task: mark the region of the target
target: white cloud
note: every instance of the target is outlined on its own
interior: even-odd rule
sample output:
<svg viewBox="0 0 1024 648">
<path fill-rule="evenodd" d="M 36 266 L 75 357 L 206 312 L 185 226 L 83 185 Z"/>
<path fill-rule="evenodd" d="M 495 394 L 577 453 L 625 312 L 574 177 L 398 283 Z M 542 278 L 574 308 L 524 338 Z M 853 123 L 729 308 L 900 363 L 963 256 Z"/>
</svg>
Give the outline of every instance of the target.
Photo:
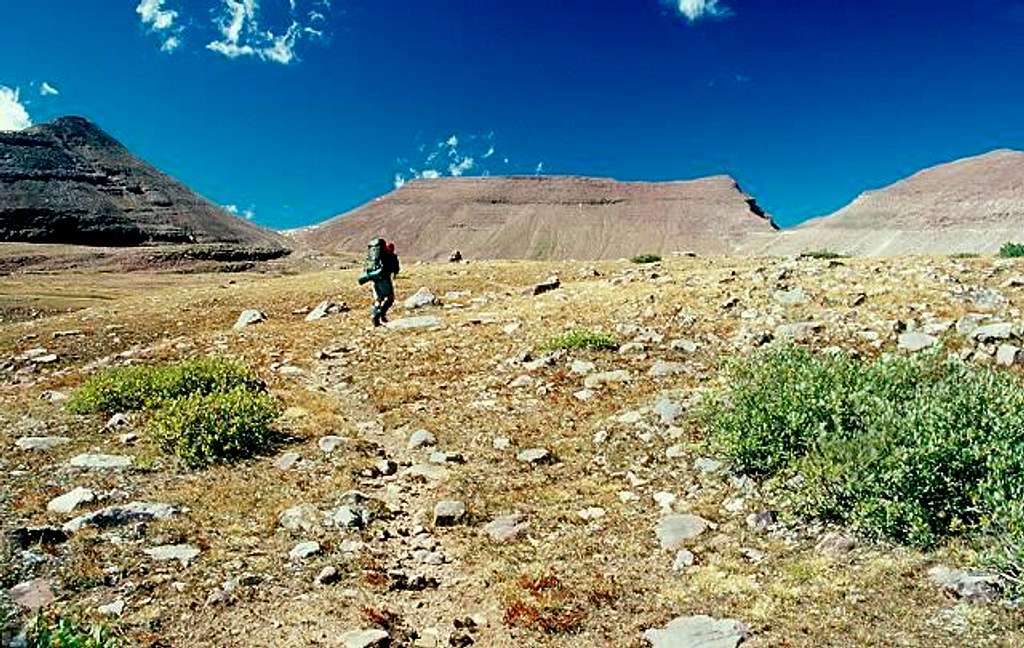
<svg viewBox="0 0 1024 648">
<path fill-rule="evenodd" d="M 400 173 L 396 173 L 394 177 L 394 189 L 398 189 L 404 186 L 406 182 L 405 177 Z"/>
<path fill-rule="evenodd" d="M 242 210 L 235 204 L 226 204 L 221 207 L 232 215 L 239 216 L 248 220 L 252 220 L 255 216 L 255 212 L 253 207 Z"/>
<path fill-rule="evenodd" d="M 487 159 L 494 155 L 495 151 L 495 148 L 492 144 L 485 153 L 484 152 L 483 159 Z"/>
<path fill-rule="evenodd" d="M 448 170 L 450 175 L 456 177 L 461 176 L 466 172 L 473 169 L 475 163 L 473 157 L 464 157 L 459 162 L 449 165 Z"/>
<path fill-rule="evenodd" d="M 539 175 L 543 173 L 544 168 L 544 164 L 543 162 L 539 162 L 535 169 L 535 175 Z"/>
<path fill-rule="evenodd" d="M 58 89 L 52 85 L 45 81 L 42 81 L 39 89 L 40 95 L 45 96 L 53 96 L 61 94 Z"/>
<path fill-rule="evenodd" d="M 675 6 L 679 13 L 692 23 L 704 18 L 724 18 L 732 15 L 733 11 L 718 0 L 671 0 L 670 3 Z"/>
<path fill-rule="evenodd" d="M 12 89 L 4 86 L 0 86 L 0 131 L 15 131 L 24 129 L 33 125 L 27 111 L 20 101 L 19 93 L 19 89 Z"/>
<path fill-rule="evenodd" d="M 428 179 L 436 179 L 440 177 L 440 173 L 436 170 L 432 169 L 427 169 L 419 173 L 417 177 Z"/>
<path fill-rule="evenodd" d="M 258 0 L 221 0 L 222 12 L 213 20 L 221 38 L 207 43 L 206 48 L 230 58 L 251 57 L 266 61 L 287 65 L 297 60 L 296 47 L 303 38 L 310 39 L 323 37 L 323 32 L 299 21 L 300 15 L 298 0 L 289 0 L 291 23 L 281 34 L 260 25 L 260 8 Z M 324 15 L 317 11 L 309 11 L 304 15 L 310 23 L 324 20 Z M 330 6 L 329 0 L 315 0 L 316 5 L 327 10 Z"/>
<path fill-rule="evenodd" d="M 160 50 L 169 54 L 177 49 L 181 43 L 180 35 L 184 28 L 175 24 L 179 15 L 178 11 L 165 8 L 165 0 L 141 0 L 136 8 L 136 12 L 140 17 L 142 23 L 148 27 L 151 32 L 160 33 L 163 39 Z"/>
<path fill-rule="evenodd" d="M 446 140 L 445 144 L 450 148 L 456 148 L 460 142 L 457 137 L 454 133 Z"/>
</svg>

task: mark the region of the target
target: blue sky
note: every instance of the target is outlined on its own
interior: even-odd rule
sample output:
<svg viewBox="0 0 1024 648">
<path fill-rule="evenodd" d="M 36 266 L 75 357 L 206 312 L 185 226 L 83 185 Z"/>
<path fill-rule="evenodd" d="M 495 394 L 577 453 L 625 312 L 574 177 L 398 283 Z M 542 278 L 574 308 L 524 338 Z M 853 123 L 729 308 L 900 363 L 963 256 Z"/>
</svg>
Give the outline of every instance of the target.
<svg viewBox="0 0 1024 648">
<path fill-rule="evenodd" d="M 682 179 L 729 172 L 783 225 L 831 212 L 868 188 L 884 185 L 925 166 L 999 147 L 1024 148 L 1024 0 L 517 0 L 422 0 L 416 3 L 381 0 L 9 0 L 0 4 L 0 128 L 40 123 L 66 113 L 87 115 L 140 155 L 216 202 L 251 212 L 261 224 L 284 228 L 309 224 L 352 208 L 415 175 L 536 173 L 610 176 L 622 179 Z"/>
</svg>

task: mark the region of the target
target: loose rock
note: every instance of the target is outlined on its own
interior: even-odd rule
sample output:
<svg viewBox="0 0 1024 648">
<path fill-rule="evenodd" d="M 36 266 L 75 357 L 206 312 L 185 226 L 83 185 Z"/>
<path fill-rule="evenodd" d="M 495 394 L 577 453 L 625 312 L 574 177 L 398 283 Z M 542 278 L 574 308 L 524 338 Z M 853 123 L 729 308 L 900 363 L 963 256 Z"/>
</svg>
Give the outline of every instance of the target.
<svg viewBox="0 0 1024 648">
<path fill-rule="evenodd" d="M 691 514 L 674 514 L 663 517 L 656 526 L 655 533 L 663 549 L 670 550 L 680 549 L 682 545 L 704 533 L 709 527 L 708 521 L 698 516 Z"/>
<path fill-rule="evenodd" d="M 717 619 L 703 615 L 680 617 L 673 620 L 664 628 L 646 630 L 643 635 L 653 648 L 735 648 L 747 637 L 749 630 L 745 624 L 733 619 Z"/>
</svg>

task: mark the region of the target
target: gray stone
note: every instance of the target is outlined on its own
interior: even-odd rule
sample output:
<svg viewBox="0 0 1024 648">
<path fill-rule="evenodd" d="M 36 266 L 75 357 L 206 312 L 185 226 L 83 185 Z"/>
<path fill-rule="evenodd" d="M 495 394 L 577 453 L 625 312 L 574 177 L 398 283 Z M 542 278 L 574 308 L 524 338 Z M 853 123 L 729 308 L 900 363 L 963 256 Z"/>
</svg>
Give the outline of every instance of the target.
<svg viewBox="0 0 1024 648">
<path fill-rule="evenodd" d="M 686 373 L 688 367 L 683 363 L 666 361 L 662 360 L 657 360 L 648 372 L 649 376 L 655 378 L 662 378 Z"/>
<path fill-rule="evenodd" d="M 694 461 L 694 468 L 699 472 L 706 474 L 713 474 L 722 470 L 723 466 L 722 462 L 709 457 L 700 457 Z"/>
<path fill-rule="evenodd" d="M 830 532 L 823 536 L 816 545 L 816 550 L 821 553 L 836 555 L 847 554 L 855 548 L 857 543 L 854 537 L 838 532 Z"/>
<path fill-rule="evenodd" d="M 120 598 L 108 604 L 98 606 L 97 611 L 100 615 L 111 617 L 118 617 L 122 615 L 125 609 L 126 604 L 123 598 Z"/>
<path fill-rule="evenodd" d="M 329 435 L 320 438 L 318 441 L 318 447 L 326 454 L 331 454 L 346 443 L 346 439 L 344 437 L 333 435 Z"/>
<path fill-rule="evenodd" d="M 412 310 L 434 305 L 438 303 L 438 299 L 427 287 L 422 287 L 415 293 L 407 298 L 403 303 L 403 307 L 408 310 Z"/>
<path fill-rule="evenodd" d="M 592 390 L 597 389 L 609 384 L 623 383 L 628 382 L 632 379 L 630 372 L 623 370 L 594 373 L 587 376 L 584 380 L 584 386 L 588 389 Z"/>
<path fill-rule="evenodd" d="M 332 566 L 325 566 L 318 574 L 315 580 L 315 584 L 323 586 L 332 584 L 336 582 L 340 579 L 340 574 L 336 568 Z"/>
<path fill-rule="evenodd" d="M 437 503 L 434 508 L 433 519 L 434 526 L 453 526 L 459 524 L 465 519 L 467 512 L 465 504 L 461 501 L 449 500 L 445 500 Z"/>
<path fill-rule="evenodd" d="M 783 340 L 799 342 L 807 341 L 815 335 L 823 331 L 825 327 L 823 323 L 815 321 L 806 321 L 779 325 L 774 330 L 773 337 Z"/>
<path fill-rule="evenodd" d="M 120 413 L 116 413 L 111 416 L 104 427 L 104 431 L 113 431 L 126 426 L 130 425 L 130 420 L 127 415 Z"/>
<path fill-rule="evenodd" d="M 262 311 L 254 309 L 245 309 L 240 315 L 233 327 L 234 330 L 239 331 L 249 326 L 265 321 L 267 317 Z"/>
<path fill-rule="evenodd" d="M 423 479 L 429 481 L 443 481 L 447 479 L 449 475 L 449 471 L 445 468 L 439 465 L 427 463 L 420 463 L 411 466 L 403 471 L 402 475 L 409 478 L 418 479 Z"/>
<path fill-rule="evenodd" d="M 667 398 L 663 398 L 658 400 L 653 409 L 655 414 L 659 416 L 660 422 L 664 425 L 673 425 L 684 410 L 682 405 Z"/>
<path fill-rule="evenodd" d="M 570 366 L 570 370 L 573 374 L 584 375 L 588 374 L 594 371 L 595 367 L 595 363 L 580 360 L 573 360 Z"/>
<path fill-rule="evenodd" d="M 776 511 L 767 511 L 754 512 L 747 516 L 746 521 L 747 526 L 752 530 L 763 533 L 769 531 L 778 521 L 778 515 Z"/>
<path fill-rule="evenodd" d="M 929 570 L 928 574 L 933 583 L 941 587 L 951 595 L 973 603 L 986 603 L 998 600 L 1001 594 L 1001 583 L 998 576 L 980 571 L 955 569 L 940 565 Z"/>
<path fill-rule="evenodd" d="M 578 512 L 579 517 L 585 521 L 591 521 L 603 518 L 606 514 L 606 510 L 600 507 L 588 507 Z"/>
<path fill-rule="evenodd" d="M 497 543 L 510 543 L 516 541 L 528 529 L 529 525 L 522 514 L 512 514 L 496 517 L 482 528 L 491 541 Z"/>
<path fill-rule="evenodd" d="M 304 542 L 300 542 L 291 549 L 289 553 L 289 558 L 294 561 L 297 561 L 306 559 L 320 553 L 321 547 L 319 543 L 315 541 L 308 541 Z"/>
<path fill-rule="evenodd" d="M 646 349 L 645 344 L 638 342 L 630 342 L 621 345 L 618 350 L 618 353 L 625 355 L 636 355 L 645 353 Z"/>
<path fill-rule="evenodd" d="M 694 341 L 683 339 L 678 339 L 670 342 L 670 349 L 674 351 L 685 353 L 694 353 L 699 350 L 699 345 Z"/>
<path fill-rule="evenodd" d="M 1020 347 L 1008 344 L 1001 344 L 998 348 L 996 354 L 996 363 L 1005 366 L 1012 366 L 1024 362 L 1024 356 Z"/>
<path fill-rule="evenodd" d="M 44 608 L 54 601 L 55 597 L 47 581 L 43 579 L 35 579 L 19 583 L 7 590 L 7 594 L 12 601 L 19 606 L 29 611 L 35 611 Z"/>
<path fill-rule="evenodd" d="M 37 437 L 21 437 L 15 441 L 15 446 L 21 450 L 30 451 L 48 451 L 65 444 L 71 440 L 67 437 L 57 436 L 39 436 Z"/>
<path fill-rule="evenodd" d="M 735 648 L 748 636 L 749 630 L 745 624 L 733 619 L 717 619 L 703 615 L 679 617 L 671 621 L 665 628 L 649 629 L 644 632 L 644 638 L 651 644 L 652 648 Z"/>
<path fill-rule="evenodd" d="M 90 489 L 82 487 L 77 487 L 72 490 L 64 494 L 50 500 L 47 506 L 47 510 L 52 513 L 63 514 L 68 514 L 75 510 L 80 505 L 93 502 L 96 497 L 94 492 Z"/>
<path fill-rule="evenodd" d="M 789 290 L 778 290 L 773 293 L 773 299 L 782 306 L 793 306 L 805 304 L 809 301 L 808 297 L 801 287 L 797 287 Z"/>
<path fill-rule="evenodd" d="M 689 567 L 694 565 L 695 561 L 695 557 L 693 553 L 686 549 L 680 549 L 677 553 L 673 562 L 673 571 L 679 572 L 684 570 Z"/>
<path fill-rule="evenodd" d="M 420 429 L 413 432 L 408 439 L 407 448 L 412 450 L 427 446 L 434 446 L 436 443 L 436 438 L 432 433 L 425 429 Z"/>
<path fill-rule="evenodd" d="M 161 561 L 170 561 L 175 560 L 179 561 L 182 567 L 187 567 L 200 553 L 200 549 L 188 544 L 175 544 L 171 545 L 162 545 L 142 550 L 154 560 Z"/>
<path fill-rule="evenodd" d="M 274 462 L 274 466 L 281 470 L 289 470 L 297 465 L 302 459 L 301 454 L 294 452 L 287 452 L 278 457 Z"/>
<path fill-rule="evenodd" d="M 67 401 L 69 397 L 66 393 L 55 390 L 46 390 L 40 394 L 40 399 L 49 402 L 57 404 Z"/>
<path fill-rule="evenodd" d="M 938 338 L 924 333 L 916 332 L 902 333 L 898 337 L 897 346 L 899 349 L 913 353 L 933 347 L 938 343 Z"/>
<path fill-rule="evenodd" d="M 708 521 L 698 516 L 691 514 L 674 514 L 663 517 L 658 523 L 655 529 L 655 533 L 663 549 L 670 550 L 680 549 L 682 545 L 704 533 L 709 527 Z"/>
<path fill-rule="evenodd" d="M 306 315 L 305 320 L 307 322 L 317 321 L 326 317 L 330 314 L 339 310 L 339 306 L 326 299 L 320 303 Z"/>
<path fill-rule="evenodd" d="M 85 453 L 73 457 L 69 462 L 69 466 L 94 470 L 116 470 L 130 467 L 133 462 L 133 458 L 129 456 Z"/>
<path fill-rule="evenodd" d="M 344 505 L 326 513 L 326 519 L 327 523 L 336 527 L 346 529 L 362 529 L 366 527 L 371 520 L 371 515 L 369 510 L 364 506 L 355 504 L 353 505 Z"/>
<path fill-rule="evenodd" d="M 109 506 L 75 518 L 64 524 L 63 529 L 71 534 L 85 527 L 90 526 L 101 528 L 107 528 L 135 522 L 169 518 L 179 513 L 180 509 L 174 505 L 162 503 L 141 502 L 137 501 L 124 505 Z"/>
<path fill-rule="evenodd" d="M 1014 332 L 1014 328 L 1013 324 L 1007 323 L 995 323 L 986 325 L 979 326 L 970 333 L 970 337 L 975 340 L 984 343 L 1005 340 L 1013 337 Z"/>
<path fill-rule="evenodd" d="M 451 463 L 465 463 L 465 458 L 461 453 L 452 451 L 435 451 L 430 454 L 429 461 L 432 463 L 440 464 Z"/>
<path fill-rule="evenodd" d="M 316 507 L 310 504 L 302 504 L 285 509 L 279 516 L 278 523 L 283 527 L 291 531 L 302 531 L 309 532 L 319 527 L 320 513 Z"/>
<path fill-rule="evenodd" d="M 538 465 L 552 462 L 553 457 L 550 452 L 544 448 L 531 448 L 520 451 L 517 455 L 517 460 L 526 463 L 533 465 Z"/>
<path fill-rule="evenodd" d="M 435 316 L 422 316 L 418 317 L 410 317 L 392 321 L 386 324 L 385 327 L 390 330 L 408 330 L 430 328 L 436 328 L 442 326 L 442 320 Z"/>
<path fill-rule="evenodd" d="M 380 629 L 367 629 L 363 630 L 356 630 L 347 632 L 341 635 L 340 639 L 341 643 L 344 648 L 382 648 L 390 644 L 390 637 L 388 632 Z"/>
</svg>

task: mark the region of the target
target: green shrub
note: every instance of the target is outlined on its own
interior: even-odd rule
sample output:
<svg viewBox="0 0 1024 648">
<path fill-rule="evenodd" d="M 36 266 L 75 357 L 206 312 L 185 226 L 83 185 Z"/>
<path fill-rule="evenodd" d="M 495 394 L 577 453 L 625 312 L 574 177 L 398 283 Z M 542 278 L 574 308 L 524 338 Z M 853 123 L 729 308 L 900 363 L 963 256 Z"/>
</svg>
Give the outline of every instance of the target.
<svg viewBox="0 0 1024 648">
<path fill-rule="evenodd" d="M 138 410 L 157 407 L 166 400 L 197 393 L 206 394 L 229 390 L 238 386 L 256 390 L 262 389 L 262 383 L 255 374 L 242 365 L 229 359 L 210 357 L 183 361 L 174 364 L 125 366 L 105 370 L 92 377 L 72 395 L 67 404 L 70 411 L 83 414 L 103 412 L 111 413 Z"/>
<path fill-rule="evenodd" d="M 270 395 L 238 385 L 228 390 L 211 393 L 196 392 L 166 402 L 148 422 L 148 431 L 166 452 L 176 455 L 190 468 L 204 467 L 212 463 L 219 463 L 249 457 L 264 451 L 272 445 L 275 436 L 270 426 L 280 414 L 279 404 Z"/>
<path fill-rule="evenodd" d="M 64 617 L 49 618 L 39 614 L 31 623 L 26 634 L 28 648 L 116 648 L 119 644 L 112 634 L 105 627 L 97 626 L 87 629 Z"/>
<path fill-rule="evenodd" d="M 971 252 L 959 252 L 959 253 L 950 254 L 950 258 L 957 259 L 969 259 L 978 258 L 981 256 L 979 253 Z"/>
<path fill-rule="evenodd" d="M 615 338 L 609 334 L 597 332 L 582 328 L 577 328 L 566 332 L 549 340 L 542 348 L 542 352 L 548 353 L 559 350 L 580 350 L 584 349 L 599 350 L 614 350 L 618 348 L 618 344 Z"/>
<path fill-rule="evenodd" d="M 802 258 L 823 259 L 825 260 L 843 258 L 847 258 L 848 255 L 825 249 L 821 250 L 815 250 L 804 252 L 799 255 Z"/>
<path fill-rule="evenodd" d="M 1006 242 L 1000 249 L 998 253 L 998 257 L 1009 258 L 1013 258 L 1024 257 L 1024 244 L 1010 242 Z"/>
<path fill-rule="evenodd" d="M 648 264 L 660 262 L 662 260 L 661 256 L 655 254 L 645 253 L 646 254 L 641 254 L 631 257 L 631 262 L 637 264 Z"/>
<path fill-rule="evenodd" d="M 842 353 L 819 355 L 794 347 L 771 348 L 731 368 L 727 390 L 707 402 L 703 415 L 713 442 L 745 472 L 782 478 L 801 475 L 792 497 L 797 511 L 803 515 L 851 525 L 865 534 L 928 547 L 950 536 L 969 534 L 996 540 L 992 550 L 1012 566 L 1024 563 L 1024 482 L 1024 391 L 1020 380 L 1009 372 L 971 366 L 935 353 L 860 361 Z"/>
</svg>

